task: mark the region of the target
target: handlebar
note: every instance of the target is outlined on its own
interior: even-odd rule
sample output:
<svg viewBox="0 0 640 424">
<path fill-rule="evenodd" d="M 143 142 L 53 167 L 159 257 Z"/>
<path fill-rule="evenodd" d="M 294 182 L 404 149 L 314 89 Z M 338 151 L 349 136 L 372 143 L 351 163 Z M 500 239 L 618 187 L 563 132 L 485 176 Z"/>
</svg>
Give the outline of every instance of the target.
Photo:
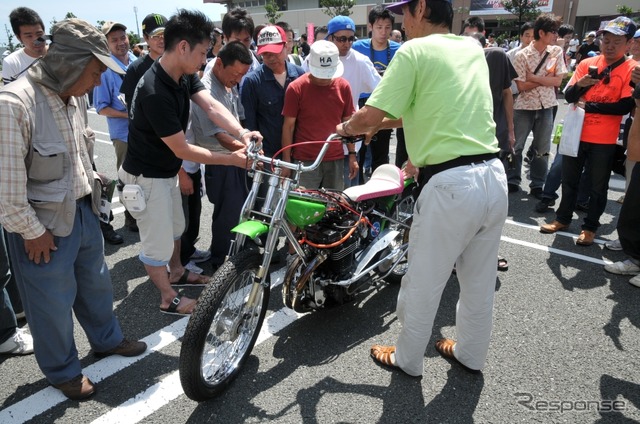
<svg viewBox="0 0 640 424">
<path fill-rule="evenodd" d="M 262 147 L 261 144 L 257 143 L 257 138 L 252 138 L 247 149 L 247 157 L 255 162 L 261 162 L 270 164 L 275 167 L 284 168 L 304 173 L 314 170 L 320 165 L 331 143 L 340 140 L 345 143 L 354 143 L 360 140 L 350 137 L 343 137 L 333 132 L 323 143 L 323 145 L 314 162 L 308 166 L 303 166 L 302 163 L 293 163 L 278 159 L 265 156 L 259 153 Z M 295 143 L 290 146 L 295 147 Z"/>
</svg>

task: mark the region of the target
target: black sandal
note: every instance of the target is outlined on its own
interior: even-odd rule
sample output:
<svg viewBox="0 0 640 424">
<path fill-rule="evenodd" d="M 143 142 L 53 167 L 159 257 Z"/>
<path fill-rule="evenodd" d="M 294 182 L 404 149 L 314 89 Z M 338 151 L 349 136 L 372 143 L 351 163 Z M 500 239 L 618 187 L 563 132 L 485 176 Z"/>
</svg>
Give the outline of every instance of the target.
<svg viewBox="0 0 640 424">
<path fill-rule="evenodd" d="M 507 259 L 503 257 L 499 256 L 498 255 L 497 262 L 497 270 L 501 272 L 505 272 L 508 271 L 509 267 Z"/>
<path fill-rule="evenodd" d="M 170 305 L 166 308 L 159 307 L 160 312 L 169 315 L 185 316 L 189 316 L 192 314 L 185 312 L 181 312 L 177 309 L 184 295 L 179 292 L 173 300 L 172 300 Z M 194 300 L 194 306 L 197 301 Z"/>
</svg>

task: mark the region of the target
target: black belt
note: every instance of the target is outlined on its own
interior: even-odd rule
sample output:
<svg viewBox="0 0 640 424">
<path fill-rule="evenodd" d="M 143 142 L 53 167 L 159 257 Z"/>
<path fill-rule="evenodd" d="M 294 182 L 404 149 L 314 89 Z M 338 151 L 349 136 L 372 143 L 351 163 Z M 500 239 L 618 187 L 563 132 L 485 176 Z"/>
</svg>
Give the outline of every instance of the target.
<svg viewBox="0 0 640 424">
<path fill-rule="evenodd" d="M 485 154 L 473 155 L 467 156 L 463 156 L 435 165 L 428 165 L 419 168 L 419 183 L 422 187 L 428 182 L 430 178 L 439 173 L 452 168 L 474 164 L 480 164 L 486 161 L 498 158 L 498 153 L 489 153 Z"/>
</svg>

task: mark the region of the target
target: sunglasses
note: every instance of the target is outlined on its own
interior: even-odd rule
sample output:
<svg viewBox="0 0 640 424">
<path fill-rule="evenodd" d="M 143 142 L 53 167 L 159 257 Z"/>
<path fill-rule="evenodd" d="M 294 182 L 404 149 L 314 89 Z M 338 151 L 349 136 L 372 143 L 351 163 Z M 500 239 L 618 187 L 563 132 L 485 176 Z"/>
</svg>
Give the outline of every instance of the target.
<svg viewBox="0 0 640 424">
<path fill-rule="evenodd" d="M 348 42 L 353 43 L 355 40 L 355 36 L 349 36 L 351 37 L 343 36 L 339 37 L 333 36 L 333 40 L 340 43 L 344 43 Z"/>
</svg>

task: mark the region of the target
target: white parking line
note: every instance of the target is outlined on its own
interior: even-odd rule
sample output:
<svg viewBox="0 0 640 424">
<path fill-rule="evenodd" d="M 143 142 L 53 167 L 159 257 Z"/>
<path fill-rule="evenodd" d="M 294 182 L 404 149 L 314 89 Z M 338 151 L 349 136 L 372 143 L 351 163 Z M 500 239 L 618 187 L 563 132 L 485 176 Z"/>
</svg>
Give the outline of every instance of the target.
<svg viewBox="0 0 640 424">
<path fill-rule="evenodd" d="M 92 422 L 92 424 L 99 424 L 122 423 L 133 424 L 139 422 L 164 406 L 184 393 L 179 380 L 179 371 L 174 371 L 158 383 L 150 387 Z M 256 346 L 267 340 L 278 332 L 285 328 L 304 314 L 299 314 L 286 308 L 283 308 L 266 317 L 256 342 Z"/>
<path fill-rule="evenodd" d="M 95 383 L 99 382 L 124 369 L 154 352 L 159 351 L 175 341 L 184 334 L 188 320 L 186 316 L 142 339 L 148 346 L 147 351 L 138 357 L 128 357 L 114 356 L 105 358 L 85 368 L 82 372 Z M 22 423 L 67 400 L 63 393 L 50 386 L 0 411 L 0 423 L 6 424 L 15 423 Z"/>
<path fill-rule="evenodd" d="M 114 408 L 94 421 L 94 423 L 136 423 L 142 420 L 183 394 L 179 381 L 179 371 L 171 373 L 159 382 Z M 150 346 L 145 353 L 137 357 L 129 358 L 114 356 L 103 359 L 82 370 L 93 382 L 97 383 L 115 374 L 154 352 L 159 351 L 183 336 L 188 320 L 187 316 L 142 339 Z M 25 422 L 67 400 L 60 392 L 52 387 L 48 387 L 0 411 L 0 423 L 8 424 Z M 304 315 L 285 308 L 283 308 L 266 317 L 257 340 L 256 347 Z M 533 249 L 573 258 L 579 260 L 605 266 L 607 261 L 509 237 L 502 236 L 501 240 Z M 282 284 L 284 268 L 272 273 L 272 289 Z M 538 226 L 507 220 L 506 224 L 518 226 L 538 231 Z M 557 235 L 575 238 L 575 235 L 560 231 Z M 605 243 L 599 239 L 597 243 Z"/>
</svg>

